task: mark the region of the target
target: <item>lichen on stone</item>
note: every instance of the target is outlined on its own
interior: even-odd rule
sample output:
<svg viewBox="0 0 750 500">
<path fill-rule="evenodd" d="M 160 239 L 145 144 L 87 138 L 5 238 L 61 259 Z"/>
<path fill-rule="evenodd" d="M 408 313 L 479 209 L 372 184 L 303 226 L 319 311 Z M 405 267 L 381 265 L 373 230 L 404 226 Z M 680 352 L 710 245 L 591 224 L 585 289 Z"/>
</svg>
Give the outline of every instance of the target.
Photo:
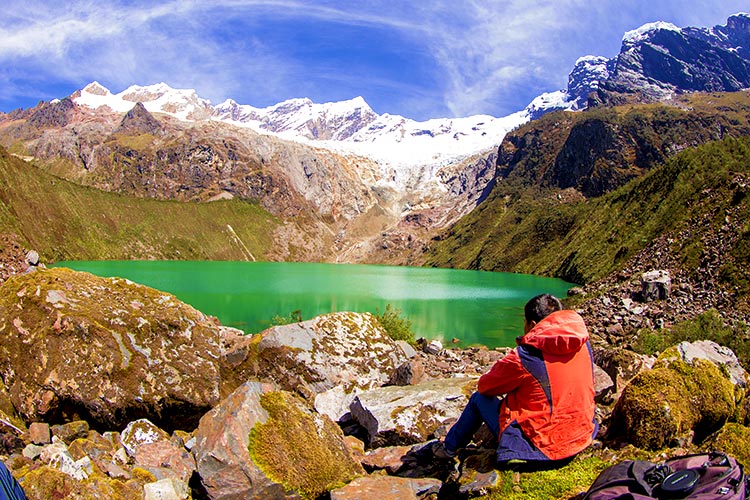
<svg viewBox="0 0 750 500">
<path fill-rule="evenodd" d="M 361 465 L 352 459 L 346 448 L 340 428 L 325 416 L 314 413 L 306 408 L 301 400 L 287 392 L 272 392 L 261 395 L 261 404 L 270 416 L 266 422 L 256 424 L 250 432 L 248 449 L 253 462 L 271 479 L 283 485 L 285 489 L 297 492 L 305 498 L 314 499 L 325 492 L 348 482 L 364 473 Z"/>
</svg>

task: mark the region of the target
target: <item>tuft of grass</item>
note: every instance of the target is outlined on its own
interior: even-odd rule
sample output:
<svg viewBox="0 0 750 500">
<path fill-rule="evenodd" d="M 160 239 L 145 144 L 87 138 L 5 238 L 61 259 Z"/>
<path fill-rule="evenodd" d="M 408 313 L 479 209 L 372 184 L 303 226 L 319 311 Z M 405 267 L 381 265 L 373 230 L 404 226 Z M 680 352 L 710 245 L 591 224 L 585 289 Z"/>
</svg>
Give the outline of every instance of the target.
<svg viewBox="0 0 750 500">
<path fill-rule="evenodd" d="M 391 338 L 394 340 L 402 340 L 412 344 L 415 342 L 415 334 L 411 325 L 411 320 L 402 316 L 402 310 L 393 308 L 391 304 L 387 304 L 385 310 L 381 314 L 379 309 L 376 310 L 375 316 Z"/>
<path fill-rule="evenodd" d="M 501 472 L 500 485 L 483 498 L 489 500 L 560 500 L 575 498 L 579 494 L 586 491 L 596 478 L 611 463 L 594 456 L 589 456 L 576 459 L 568 465 L 559 469 L 519 474 L 509 471 Z"/>
<path fill-rule="evenodd" d="M 274 315 L 271 321 L 271 326 L 279 326 L 284 325 L 301 322 L 303 321 L 302 316 L 301 310 L 298 309 L 291 312 L 287 316 Z"/>
</svg>

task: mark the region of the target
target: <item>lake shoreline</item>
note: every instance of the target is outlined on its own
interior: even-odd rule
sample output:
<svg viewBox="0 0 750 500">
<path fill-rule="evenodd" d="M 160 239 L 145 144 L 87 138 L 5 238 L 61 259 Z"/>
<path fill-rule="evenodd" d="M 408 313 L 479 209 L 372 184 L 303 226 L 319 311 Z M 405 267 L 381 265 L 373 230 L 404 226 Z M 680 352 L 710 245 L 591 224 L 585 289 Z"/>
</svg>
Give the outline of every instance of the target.
<svg viewBox="0 0 750 500">
<path fill-rule="evenodd" d="M 275 324 L 311 319 L 322 314 L 345 311 L 380 314 L 389 306 L 410 321 L 416 337 L 438 339 L 446 345 L 457 339 L 456 347 L 483 345 L 491 348 L 513 346 L 516 337 L 522 333 L 523 306 L 529 298 L 540 293 L 551 293 L 563 298 L 572 285 L 558 279 L 527 275 L 433 268 L 354 264 L 206 261 L 65 261 L 53 265 L 92 273 L 102 277 L 122 277 L 169 293 L 207 314 L 217 317 L 223 325 L 238 328 L 249 334 L 258 333 Z"/>
</svg>

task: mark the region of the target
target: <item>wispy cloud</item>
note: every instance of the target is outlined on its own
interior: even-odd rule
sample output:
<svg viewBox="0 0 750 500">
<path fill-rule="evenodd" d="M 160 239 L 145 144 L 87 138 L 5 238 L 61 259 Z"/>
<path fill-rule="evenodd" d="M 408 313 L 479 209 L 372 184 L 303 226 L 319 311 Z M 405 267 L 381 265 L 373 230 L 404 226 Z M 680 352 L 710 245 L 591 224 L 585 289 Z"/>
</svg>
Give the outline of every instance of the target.
<svg viewBox="0 0 750 500">
<path fill-rule="evenodd" d="M 636 0 L 626 3 L 607 0 L 423 0 L 419 2 L 395 2 L 391 0 L 195 0 L 102 2 L 94 0 L 53 1 L 49 0 L 6 0 L 0 25 L 0 99 L 9 94 L 29 92 L 44 97 L 42 82 L 54 82 L 70 91 L 95 79 L 118 91 L 131 84 L 147 84 L 165 81 L 173 86 L 194 88 L 214 102 L 231 96 L 247 104 L 267 105 L 288 97 L 347 98 L 360 94 L 380 104 L 378 111 L 404 114 L 415 118 L 483 113 L 501 115 L 520 109 L 539 93 L 564 87 L 574 60 L 587 53 L 614 56 L 622 33 L 645 22 L 663 19 L 679 25 L 700 24 L 704 18 L 721 23 L 715 2 L 671 0 Z M 300 47 L 300 36 L 314 37 L 319 30 L 321 48 Z M 743 0 L 726 0 L 727 14 L 744 9 Z M 361 45 L 361 53 L 347 49 L 347 45 Z"/>
</svg>

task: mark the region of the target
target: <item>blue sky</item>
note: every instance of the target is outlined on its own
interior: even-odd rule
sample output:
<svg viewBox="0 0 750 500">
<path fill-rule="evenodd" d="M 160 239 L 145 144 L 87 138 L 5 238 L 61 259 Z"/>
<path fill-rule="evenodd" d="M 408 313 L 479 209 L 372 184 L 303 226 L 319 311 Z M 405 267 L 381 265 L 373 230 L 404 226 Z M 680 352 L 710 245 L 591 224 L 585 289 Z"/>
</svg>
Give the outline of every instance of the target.
<svg viewBox="0 0 750 500">
<path fill-rule="evenodd" d="M 263 107 L 294 97 L 308 97 L 317 103 L 349 99 L 361 95 L 377 113 L 397 114 L 418 120 L 485 114 L 501 117 L 524 108 L 538 94 L 566 87 L 568 75 L 578 57 L 591 54 L 612 57 L 618 53 L 623 33 L 652 21 L 667 21 L 681 27 L 723 25 L 730 14 L 750 11 L 747 0 L 455 0 L 215 0 L 159 1 L 49 0 L 5 0 L 0 19 L 0 111 L 33 106 L 40 100 L 63 97 L 95 80 L 117 93 L 133 84 L 148 85 L 163 81 L 175 88 L 192 88 L 215 105 L 230 97 L 240 103 Z"/>
</svg>

